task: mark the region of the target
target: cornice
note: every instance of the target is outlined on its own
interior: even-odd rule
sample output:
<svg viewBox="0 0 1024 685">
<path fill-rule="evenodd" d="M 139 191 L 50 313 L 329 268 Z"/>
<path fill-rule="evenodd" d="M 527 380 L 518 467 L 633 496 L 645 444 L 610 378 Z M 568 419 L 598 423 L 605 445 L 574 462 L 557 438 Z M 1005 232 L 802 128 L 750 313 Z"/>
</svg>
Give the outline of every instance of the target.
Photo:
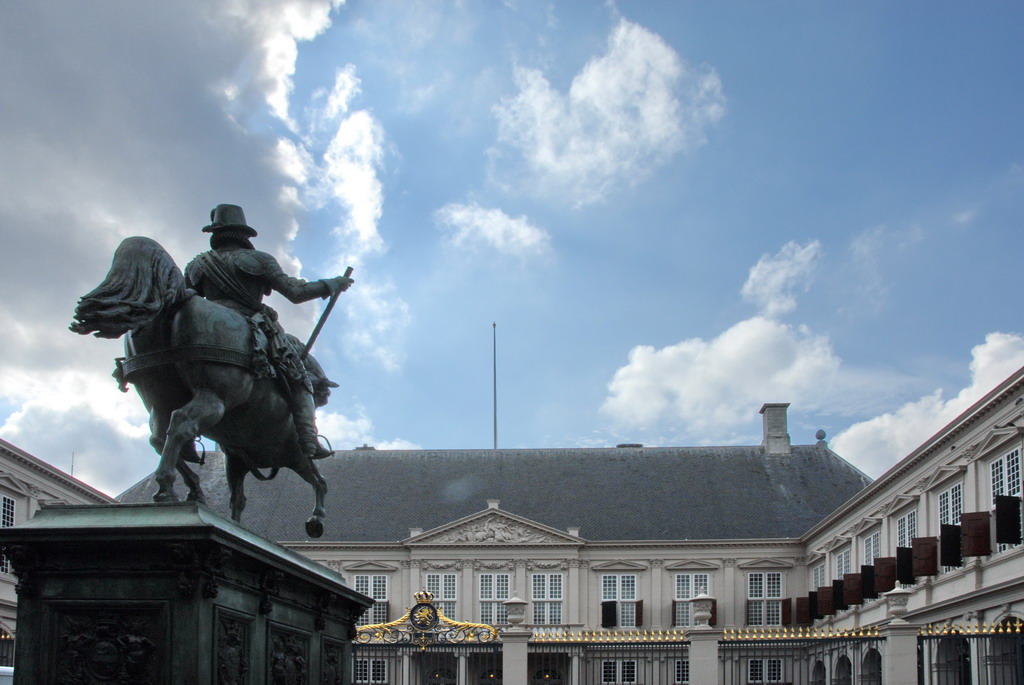
<svg viewBox="0 0 1024 685">
<path fill-rule="evenodd" d="M 117 504 L 116 500 L 35 457 L 21 452 L 19 448 L 8 442 L 0 440 L 0 451 L 7 457 L 30 470 L 43 475 L 48 479 L 59 483 L 64 487 L 85 495 L 92 501 L 108 504 Z"/>
</svg>

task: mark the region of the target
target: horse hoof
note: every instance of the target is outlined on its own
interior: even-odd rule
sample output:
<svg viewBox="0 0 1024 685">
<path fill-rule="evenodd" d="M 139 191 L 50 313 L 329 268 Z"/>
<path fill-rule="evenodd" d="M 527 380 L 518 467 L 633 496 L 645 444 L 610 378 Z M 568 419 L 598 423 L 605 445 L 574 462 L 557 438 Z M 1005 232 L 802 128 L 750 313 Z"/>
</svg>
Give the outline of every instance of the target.
<svg viewBox="0 0 1024 685">
<path fill-rule="evenodd" d="M 173 492 L 162 493 L 158 493 L 154 495 L 153 500 L 155 502 L 181 502 L 180 498 Z"/>
<path fill-rule="evenodd" d="M 307 535 L 312 538 L 318 538 L 322 536 L 324 531 L 323 521 L 317 517 L 312 517 L 306 521 L 305 526 Z"/>
</svg>

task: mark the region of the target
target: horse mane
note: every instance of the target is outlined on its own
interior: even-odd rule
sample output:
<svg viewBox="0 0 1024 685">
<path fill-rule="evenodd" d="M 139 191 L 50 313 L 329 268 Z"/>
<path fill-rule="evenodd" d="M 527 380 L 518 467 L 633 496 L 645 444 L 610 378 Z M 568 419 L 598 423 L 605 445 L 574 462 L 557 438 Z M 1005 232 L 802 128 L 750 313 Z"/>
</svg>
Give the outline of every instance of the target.
<svg viewBox="0 0 1024 685">
<path fill-rule="evenodd" d="M 70 329 L 79 334 L 94 333 L 97 338 L 117 338 L 152 321 L 164 308 L 179 303 L 195 293 L 186 286 L 184 276 L 171 257 L 159 243 L 147 237 L 131 237 L 124 240 L 115 252 L 109 272 L 100 285 L 79 300 Z"/>
</svg>

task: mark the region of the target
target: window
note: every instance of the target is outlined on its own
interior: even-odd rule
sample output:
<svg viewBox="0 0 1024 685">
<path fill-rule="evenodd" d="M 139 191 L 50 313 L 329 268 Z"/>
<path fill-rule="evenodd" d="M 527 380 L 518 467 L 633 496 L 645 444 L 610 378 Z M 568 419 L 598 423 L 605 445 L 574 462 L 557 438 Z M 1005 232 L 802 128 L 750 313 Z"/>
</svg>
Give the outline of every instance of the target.
<svg viewBox="0 0 1024 685">
<path fill-rule="evenodd" d="M 602 621 L 603 627 L 610 627 L 614 625 L 621 627 L 636 627 L 640 625 L 637 597 L 637 578 L 635 574 L 602 575 Z M 608 624 L 604 614 L 609 603 L 613 603 L 615 612 L 615 623 Z"/>
<path fill-rule="evenodd" d="M 367 609 L 357 622 L 358 626 L 388 622 L 388 580 L 386 575 L 354 575 L 354 590 L 375 600 L 375 604 Z"/>
<path fill-rule="evenodd" d="M 912 510 L 897 520 L 897 547 L 911 547 L 911 542 L 913 538 L 917 536 L 917 514 L 916 510 Z"/>
<path fill-rule="evenodd" d="M 810 590 L 815 591 L 820 587 L 824 586 L 826 582 L 826 567 L 824 562 L 812 568 L 811 574 L 812 580 Z"/>
<path fill-rule="evenodd" d="M 440 574 L 436 573 L 427 573 L 425 586 L 427 591 L 434 595 L 434 603 L 441 613 L 450 618 L 456 618 L 457 582 L 457 574 L 451 573 Z"/>
<path fill-rule="evenodd" d="M 880 531 L 875 531 L 864 538 L 864 544 L 863 563 L 866 565 L 873 565 L 875 559 L 880 556 Z"/>
<path fill-rule="evenodd" d="M 782 660 L 777 658 L 769 658 L 767 659 L 752 659 L 748 661 L 748 683 L 773 683 L 782 682 Z"/>
<path fill-rule="evenodd" d="M 539 624 L 558 625 L 563 623 L 562 614 L 563 584 L 563 574 L 553 573 L 555 574 L 533 574 L 531 580 L 533 607 L 533 624 Z"/>
<path fill-rule="evenodd" d="M 834 558 L 835 564 L 835 573 L 834 578 L 838 580 L 842 580 L 845 574 L 851 572 L 851 548 L 847 548 L 837 553 Z"/>
<path fill-rule="evenodd" d="M 356 683 L 370 683 L 375 684 L 387 682 L 387 664 L 385 659 L 376 659 L 356 658 L 353 663 L 353 681 Z"/>
<path fill-rule="evenodd" d="M 1020 497 L 1022 493 L 1021 486 L 1021 469 L 1020 450 L 1016 449 L 990 463 L 992 506 L 995 507 L 995 497 L 1000 496 L 1013 496 Z M 1005 551 L 1012 546 L 1002 543 L 998 545 L 998 551 Z"/>
<path fill-rule="evenodd" d="M 753 572 L 748 575 L 747 625 L 781 625 L 782 621 L 782 572 Z"/>
<path fill-rule="evenodd" d="M 507 608 L 502 601 L 509 599 L 510 574 L 480 574 L 479 579 L 479 590 L 481 622 L 489 625 L 498 624 L 508 624 Z"/>
<path fill-rule="evenodd" d="M 955 525 L 959 525 L 963 506 L 963 491 L 962 484 L 959 483 L 940 493 L 938 497 L 938 512 L 940 524 Z"/>
<path fill-rule="evenodd" d="M 0 504 L 0 527 L 11 527 L 15 525 L 16 504 L 16 500 L 7 496 L 0 496 L 1 503 Z M 6 574 L 11 572 L 11 567 L 9 559 L 4 555 L 0 555 L 0 573 Z"/>
<path fill-rule="evenodd" d="M 602 684 L 607 685 L 624 685 L 637 683 L 637 661 L 633 660 L 606 660 L 602 662 Z"/>
<path fill-rule="evenodd" d="M 673 625 L 683 627 L 692 625 L 692 612 L 691 600 L 700 593 L 711 594 L 710 579 L 710 573 L 677 573 L 675 577 L 675 595 Z"/>
<path fill-rule="evenodd" d="M 677 659 L 675 662 L 675 677 L 674 682 L 676 685 L 689 684 L 690 680 L 690 671 L 688 659 Z"/>
</svg>

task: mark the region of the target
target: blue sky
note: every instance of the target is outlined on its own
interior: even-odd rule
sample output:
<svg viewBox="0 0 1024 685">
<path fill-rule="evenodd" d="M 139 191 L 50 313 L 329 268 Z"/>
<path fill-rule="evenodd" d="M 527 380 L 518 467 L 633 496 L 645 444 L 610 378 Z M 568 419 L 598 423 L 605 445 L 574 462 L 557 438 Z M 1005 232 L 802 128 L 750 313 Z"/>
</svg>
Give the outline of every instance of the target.
<svg viewBox="0 0 1024 685">
<path fill-rule="evenodd" d="M 216 203 L 239 203 L 260 235 L 254 242 L 296 275 L 315 280 L 354 267 L 355 283 L 328 322 L 314 351 L 340 386 L 318 420 L 334 447 L 489 448 L 492 444 L 492 322 L 497 322 L 499 447 L 757 444 L 763 402 L 789 402 L 792 440 L 809 444 L 820 427 L 838 453 L 875 477 L 1024 363 L 1024 326 L 1015 307 L 1024 211 L 1023 9 L 1011 3 L 501 2 L 334 2 L 318 0 L 183 2 L 164 7 L 105 0 L 0 4 L 0 222 L 3 319 L 9 328 L 0 365 L 0 436 L 65 470 L 75 453 L 75 475 L 115 495 L 156 466 L 139 398 L 119 393 L 108 375 L 121 343 L 81 338 L 65 331 L 77 298 L 98 284 L 120 239 L 141 233 L 159 240 L 182 266 L 207 245 L 200 230 Z M 307 337 L 323 304 L 292 305 L 272 297 L 289 331 Z"/>
</svg>

